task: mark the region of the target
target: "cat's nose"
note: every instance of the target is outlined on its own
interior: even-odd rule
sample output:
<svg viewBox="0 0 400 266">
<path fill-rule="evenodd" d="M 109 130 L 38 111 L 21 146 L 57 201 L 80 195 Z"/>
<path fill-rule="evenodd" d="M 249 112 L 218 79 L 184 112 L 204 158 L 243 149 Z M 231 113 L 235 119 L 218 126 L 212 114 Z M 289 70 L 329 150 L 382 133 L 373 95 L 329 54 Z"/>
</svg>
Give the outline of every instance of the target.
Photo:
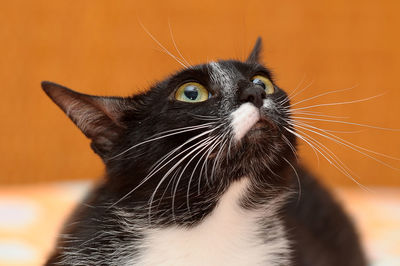
<svg viewBox="0 0 400 266">
<path fill-rule="evenodd" d="M 239 98 L 240 102 L 243 103 L 249 102 L 254 104 L 257 108 L 259 108 L 263 105 L 263 101 L 266 97 L 266 94 L 264 90 L 259 86 L 250 86 L 241 91 Z"/>
</svg>

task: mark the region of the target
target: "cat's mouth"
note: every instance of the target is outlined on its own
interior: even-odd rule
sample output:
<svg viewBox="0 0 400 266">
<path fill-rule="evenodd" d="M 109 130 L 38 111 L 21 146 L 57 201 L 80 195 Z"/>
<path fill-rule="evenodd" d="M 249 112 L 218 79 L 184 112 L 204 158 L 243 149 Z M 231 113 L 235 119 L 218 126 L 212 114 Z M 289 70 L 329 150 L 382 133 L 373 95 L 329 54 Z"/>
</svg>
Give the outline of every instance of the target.
<svg viewBox="0 0 400 266">
<path fill-rule="evenodd" d="M 241 140 L 237 141 L 235 145 L 230 146 L 228 149 L 230 149 L 236 146 L 236 148 L 245 149 L 245 150 L 254 148 L 261 144 L 262 146 L 272 144 L 276 138 L 276 133 L 278 129 L 277 125 L 267 117 L 263 117 L 261 116 L 250 128 L 244 135 Z M 210 159 L 216 158 L 218 156 L 223 156 L 228 150 L 221 151 L 217 149 L 207 156 Z"/>
<path fill-rule="evenodd" d="M 266 133 L 274 131 L 276 131 L 277 127 L 275 123 L 264 117 L 261 117 L 250 129 L 244 137 L 252 141 L 256 140 L 259 138 L 264 138 L 266 137 Z"/>
</svg>

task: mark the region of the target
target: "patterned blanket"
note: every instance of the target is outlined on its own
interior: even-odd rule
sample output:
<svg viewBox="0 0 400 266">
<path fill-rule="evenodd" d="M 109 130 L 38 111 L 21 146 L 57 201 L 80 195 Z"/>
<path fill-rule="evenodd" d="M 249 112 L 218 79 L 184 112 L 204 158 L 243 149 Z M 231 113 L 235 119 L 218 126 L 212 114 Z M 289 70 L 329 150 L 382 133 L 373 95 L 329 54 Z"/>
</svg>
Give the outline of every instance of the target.
<svg viewBox="0 0 400 266">
<path fill-rule="evenodd" d="M 23 265 L 42 265 L 54 245 L 55 238 L 62 225 L 62 223 L 78 201 L 84 196 L 91 187 L 91 183 L 85 182 L 76 182 L 72 183 L 62 183 L 16 186 L 0 186 L 0 266 Z M 369 191 L 364 191 L 359 188 L 340 188 L 335 190 L 339 200 L 343 202 L 346 208 L 353 217 L 359 228 L 365 248 L 373 266 L 391 266 L 400 265 L 400 188 L 395 189 L 389 188 L 373 188 Z"/>
</svg>

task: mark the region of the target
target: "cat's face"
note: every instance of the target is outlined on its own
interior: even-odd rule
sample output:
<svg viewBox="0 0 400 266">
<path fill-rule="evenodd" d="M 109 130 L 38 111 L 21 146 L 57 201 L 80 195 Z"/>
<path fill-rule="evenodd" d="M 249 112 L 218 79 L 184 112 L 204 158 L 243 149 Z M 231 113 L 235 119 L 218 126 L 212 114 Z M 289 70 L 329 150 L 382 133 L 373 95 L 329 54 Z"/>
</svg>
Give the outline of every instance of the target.
<svg viewBox="0 0 400 266">
<path fill-rule="evenodd" d="M 139 194 L 148 195 L 158 186 L 166 190 L 168 181 L 181 183 L 185 190 L 200 189 L 205 182 L 209 186 L 226 184 L 244 175 L 256 176 L 265 175 L 266 180 L 275 174 L 276 169 L 292 160 L 295 141 L 292 134 L 288 134 L 284 127 L 290 128 L 287 95 L 273 81 L 269 70 L 259 63 L 260 42 L 258 42 L 247 60 L 243 62 L 232 60 L 214 62 L 193 66 L 180 72 L 157 84 L 144 94 L 128 98 L 88 96 L 76 93 L 53 83 L 44 83 L 43 86 L 48 95 L 57 103 L 92 141 L 92 147 L 102 158 L 106 164 L 109 177 L 118 180 L 118 189 L 129 191 L 138 188 Z M 180 188 L 176 188 L 176 195 Z"/>
<path fill-rule="evenodd" d="M 210 153 L 204 156 L 209 158 L 234 160 L 233 164 L 241 163 L 245 165 L 260 160 L 267 162 L 271 165 L 289 146 L 282 137 L 292 138 L 284 135 L 283 126 L 288 126 L 288 104 L 285 92 L 277 87 L 273 82 L 269 71 L 260 64 L 252 62 L 231 61 L 221 61 L 195 66 L 180 72 L 154 87 L 147 95 L 138 97 L 134 100 L 145 102 L 143 107 L 125 115 L 123 119 L 126 124 L 132 125 L 120 150 L 107 161 L 120 160 L 133 152 L 124 152 L 125 149 L 152 138 L 153 135 L 160 136 L 167 134 L 180 133 L 172 135 L 167 138 L 149 142 L 137 147 L 138 150 L 148 151 L 153 153 L 159 150 L 159 157 L 164 156 L 166 151 L 170 151 L 175 147 L 188 142 L 186 146 L 191 146 L 190 150 L 198 148 L 200 155 L 202 147 Z M 212 149 L 212 142 L 217 145 Z M 194 151 L 190 157 L 196 156 Z M 178 132 L 169 132 L 176 129 Z"/>
</svg>

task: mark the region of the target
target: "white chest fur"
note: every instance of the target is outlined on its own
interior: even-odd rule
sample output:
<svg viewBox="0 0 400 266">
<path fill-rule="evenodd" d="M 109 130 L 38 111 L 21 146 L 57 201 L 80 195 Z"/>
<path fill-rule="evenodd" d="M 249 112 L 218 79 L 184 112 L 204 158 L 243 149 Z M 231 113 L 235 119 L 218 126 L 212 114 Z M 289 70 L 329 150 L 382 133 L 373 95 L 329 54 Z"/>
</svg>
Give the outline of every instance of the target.
<svg viewBox="0 0 400 266">
<path fill-rule="evenodd" d="M 221 198 L 216 208 L 202 223 L 193 228 L 188 229 L 179 227 L 172 227 L 160 230 L 149 230 L 146 235 L 139 258 L 130 261 L 129 265 L 169 265 L 173 266 L 220 265 L 284 265 L 285 259 L 281 258 L 282 254 L 288 254 L 288 245 L 282 225 L 278 220 L 273 222 L 270 232 L 264 232 L 260 219 L 267 219 L 274 214 L 268 214 L 268 208 L 258 211 L 247 211 L 239 206 L 239 200 L 247 190 L 249 182 L 248 178 L 244 178 L 233 184 Z"/>
</svg>

